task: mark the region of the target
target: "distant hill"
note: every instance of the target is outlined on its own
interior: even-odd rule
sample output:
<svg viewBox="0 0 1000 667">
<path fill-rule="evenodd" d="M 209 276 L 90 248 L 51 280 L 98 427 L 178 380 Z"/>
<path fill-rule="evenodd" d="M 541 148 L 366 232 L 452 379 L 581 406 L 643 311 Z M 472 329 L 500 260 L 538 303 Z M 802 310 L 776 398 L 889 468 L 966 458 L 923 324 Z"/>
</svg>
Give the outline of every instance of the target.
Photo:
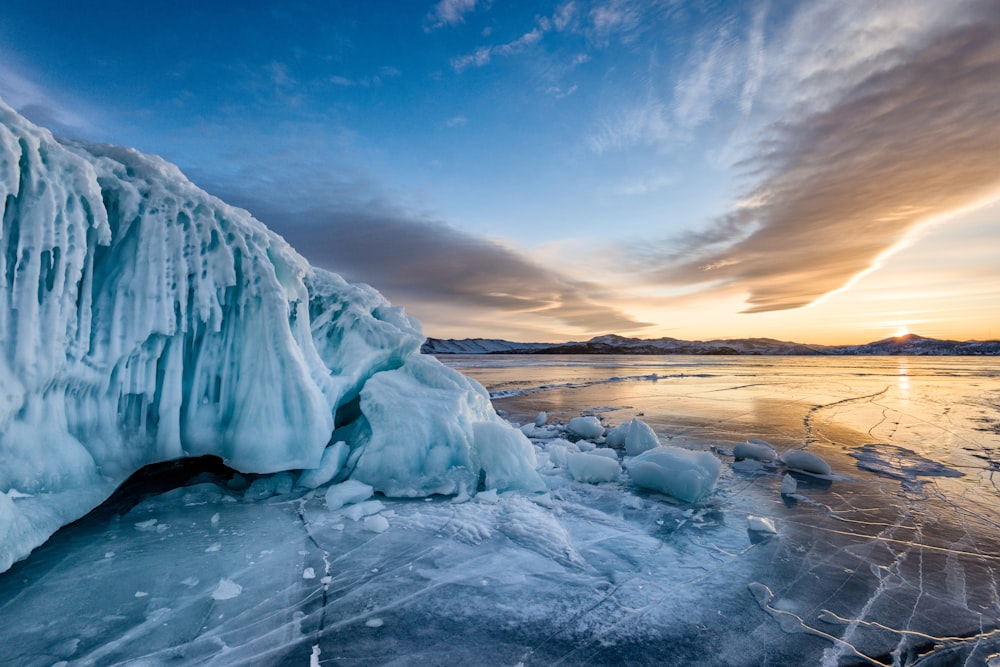
<svg viewBox="0 0 1000 667">
<path fill-rule="evenodd" d="M 432 354 L 618 354 L 664 355 L 674 354 L 697 355 L 896 355 L 905 356 L 1000 355 L 1000 341 L 958 341 L 933 339 L 911 334 L 905 336 L 888 338 L 863 345 L 845 346 L 810 345 L 766 338 L 722 339 L 706 341 L 686 341 L 672 338 L 638 339 L 609 334 L 595 337 L 589 340 L 561 343 L 520 343 L 497 339 L 474 338 L 461 340 L 428 338 L 423 345 L 422 352 Z"/>
</svg>

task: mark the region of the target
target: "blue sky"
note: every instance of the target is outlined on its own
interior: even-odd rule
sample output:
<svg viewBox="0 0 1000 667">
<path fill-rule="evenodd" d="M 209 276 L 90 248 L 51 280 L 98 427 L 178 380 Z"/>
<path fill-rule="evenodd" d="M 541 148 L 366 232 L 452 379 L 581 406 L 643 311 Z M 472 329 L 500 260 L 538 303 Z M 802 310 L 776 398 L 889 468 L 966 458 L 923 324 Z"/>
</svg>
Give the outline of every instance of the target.
<svg viewBox="0 0 1000 667">
<path fill-rule="evenodd" d="M 73 138 L 130 145 L 173 161 L 197 184 L 254 214 L 289 240 L 312 262 L 374 285 L 423 320 L 428 335 L 563 340 L 605 333 L 692 338 L 763 336 L 818 342 L 861 342 L 903 331 L 961 338 L 1000 337 L 1000 213 L 994 203 L 1000 193 L 1000 95 L 997 4 L 987 1 L 636 2 L 629 0 L 511 3 L 454 0 L 396 3 L 125 2 L 74 3 L 8 0 L 0 28 L 0 97 L 39 124 Z"/>
</svg>

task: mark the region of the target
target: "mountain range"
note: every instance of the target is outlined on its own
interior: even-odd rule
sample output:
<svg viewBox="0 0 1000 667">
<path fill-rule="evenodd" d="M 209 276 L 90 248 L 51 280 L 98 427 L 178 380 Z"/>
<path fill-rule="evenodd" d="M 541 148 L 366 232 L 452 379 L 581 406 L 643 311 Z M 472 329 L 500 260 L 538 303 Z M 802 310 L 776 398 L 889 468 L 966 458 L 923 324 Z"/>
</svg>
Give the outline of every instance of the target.
<svg viewBox="0 0 1000 667">
<path fill-rule="evenodd" d="M 559 343 L 523 343 L 487 338 L 447 339 L 428 338 L 421 347 L 422 352 L 435 355 L 458 354 L 630 354 L 653 355 L 681 354 L 696 355 L 896 355 L 905 356 L 1000 355 L 1000 341 L 958 341 L 929 338 L 913 334 L 888 338 L 861 345 L 831 346 L 804 344 L 765 338 L 721 339 L 705 341 L 688 341 L 671 338 L 645 339 L 631 338 L 610 334 L 595 337 L 588 340 Z"/>
</svg>

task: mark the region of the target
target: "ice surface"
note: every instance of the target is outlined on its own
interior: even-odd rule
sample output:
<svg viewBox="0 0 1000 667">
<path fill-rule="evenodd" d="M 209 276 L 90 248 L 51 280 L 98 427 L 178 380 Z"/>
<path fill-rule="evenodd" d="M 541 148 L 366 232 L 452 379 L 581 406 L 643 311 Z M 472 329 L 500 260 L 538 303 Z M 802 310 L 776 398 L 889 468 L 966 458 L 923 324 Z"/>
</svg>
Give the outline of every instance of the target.
<svg viewBox="0 0 1000 667">
<path fill-rule="evenodd" d="M 626 469 L 618 481 L 595 485 L 574 481 L 566 465 L 552 465 L 554 449 L 598 459 L 599 446 L 584 455 L 577 444 L 549 437 L 532 441 L 548 493 L 481 492 L 462 504 L 441 498 L 365 500 L 357 521 L 325 507 L 323 493 L 300 488 L 255 504 L 242 502 L 228 475 L 162 494 L 141 481 L 142 501 L 114 502 L 62 531 L 0 579 L 0 614 L 8 662 L 21 665 L 81 664 L 317 664 L 690 665 L 980 665 L 1000 652 L 997 463 L 1000 458 L 1000 375 L 993 360 L 907 362 L 928 369 L 897 392 L 896 368 L 852 360 L 840 373 L 824 359 L 706 359 L 684 362 L 684 374 L 657 367 L 660 378 L 530 393 L 502 402 L 511 418 L 527 422 L 542 408 L 552 414 L 552 428 L 600 405 L 618 408 L 605 414 L 609 425 L 627 423 L 639 413 L 664 441 L 710 447 L 722 464 L 717 489 L 693 505 L 635 488 Z M 766 439 L 785 451 L 805 444 L 834 469 L 830 479 L 760 463 L 745 473 L 733 465 L 732 449 L 749 437 Z M 650 362 L 594 359 L 580 370 L 532 357 L 495 372 L 493 388 L 530 378 L 534 364 L 547 363 L 540 386 L 578 373 L 588 378 L 623 374 L 622 366 Z M 900 470 L 962 469 L 964 476 L 916 475 L 915 481 L 868 470 L 855 452 Z M 241 586 L 241 595 L 220 602 L 211 598 L 223 577 Z M 750 530 L 750 516 L 773 521 L 777 534 Z M 381 534 L 365 529 L 366 518 L 382 516 L 390 528 Z M 795 497 L 779 496 L 785 477 L 798 481 Z"/>
<path fill-rule="evenodd" d="M 211 454 L 243 472 L 264 473 L 305 469 L 304 485 L 321 484 L 328 473 L 359 478 L 385 494 L 412 497 L 474 488 L 481 473 L 499 488 L 540 488 L 530 443 L 496 416 L 482 387 L 417 351 L 423 339 L 419 324 L 372 289 L 312 267 L 286 243 L 243 210 L 233 208 L 193 186 L 173 165 L 130 149 L 57 140 L 0 102 L 0 284 L 0 571 L 6 570 L 60 527 L 95 507 L 134 471 L 153 462 Z M 288 478 L 268 479 L 246 489 L 250 501 L 288 492 Z M 343 447 L 323 457 L 335 429 L 352 451 L 345 461 Z M 510 444 L 517 453 L 497 451 Z"/>
</svg>

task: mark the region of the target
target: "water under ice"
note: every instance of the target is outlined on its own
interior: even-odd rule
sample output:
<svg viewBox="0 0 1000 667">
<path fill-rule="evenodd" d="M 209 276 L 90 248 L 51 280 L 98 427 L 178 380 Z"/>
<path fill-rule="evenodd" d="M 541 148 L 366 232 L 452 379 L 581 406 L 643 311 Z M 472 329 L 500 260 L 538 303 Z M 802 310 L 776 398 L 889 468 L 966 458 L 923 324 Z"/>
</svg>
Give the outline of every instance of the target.
<svg viewBox="0 0 1000 667">
<path fill-rule="evenodd" d="M 131 487 L 141 498 L 125 496 L 58 533 L 50 542 L 0 577 L 0 622 L 14 664 L 247 664 L 636 664 L 756 665 L 761 664 L 996 664 L 1000 650 L 1000 491 L 1000 371 L 995 360 L 970 359 L 650 358 L 531 359 L 449 359 L 508 398 L 496 401 L 512 421 L 531 423 L 542 409 L 550 422 L 535 444 L 548 493 L 481 493 L 470 498 L 370 499 L 332 511 L 324 504 L 325 487 L 245 502 L 247 481 L 219 469 L 166 493 L 148 488 L 163 475 Z M 624 471 L 618 481 L 596 484 L 573 481 L 566 465 L 575 436 L 555 426 L 585 411 L 611 426 L 639 416 L 666 443 L 712 449 L 723 465 L 716 491 L 693 505 L 635 488 Z M 790 472 L 781 464 L 737 459 L 727 453 L 750 436 L 768 442 L 779 452 L 804 446 L 831 464 L 831 476 Z"/>
</svg>

